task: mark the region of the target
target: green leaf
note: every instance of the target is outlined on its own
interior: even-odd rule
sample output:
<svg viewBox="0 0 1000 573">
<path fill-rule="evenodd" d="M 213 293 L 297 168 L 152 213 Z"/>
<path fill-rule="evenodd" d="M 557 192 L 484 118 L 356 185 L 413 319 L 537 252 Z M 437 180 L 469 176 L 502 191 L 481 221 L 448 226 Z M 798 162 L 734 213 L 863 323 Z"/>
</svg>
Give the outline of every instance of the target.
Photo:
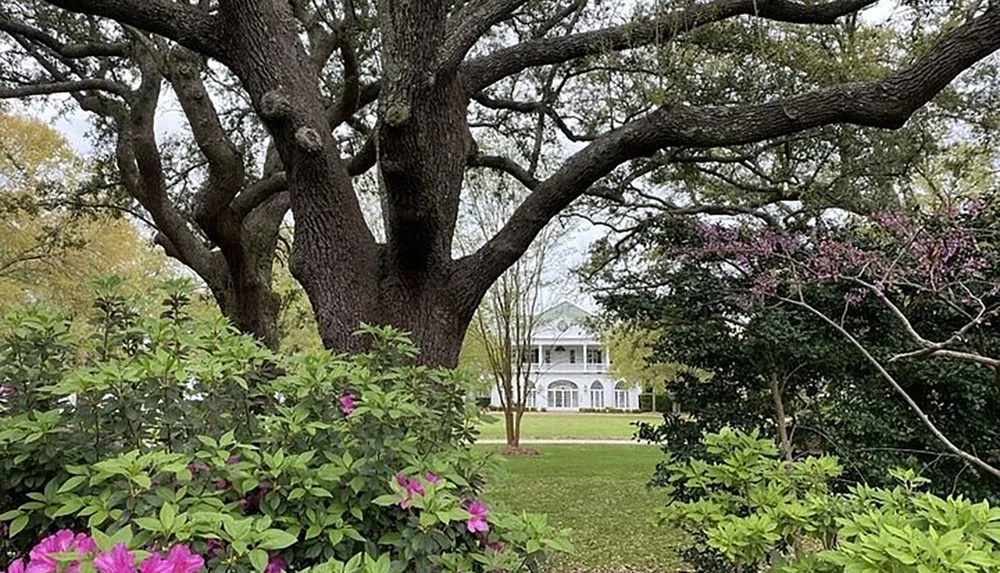
<svg viewBox="0 0 1000 573">
<path fill-rule="evenodd" d="M 290 546 L 297 541 L 297 537 L 294 535 L 285 531 L 276 529 L 270 529 L 262 533 L 258 547 L 263 549 L 272 550 L 282 549 Z"/>
<path fill-rule="evenodd" d="M 160 510 L 159 515 L 160 522 L 164 531 L 167 532 L 171 530 L 174 524 L 176 514 L 176 510 L 171 503 L 164 503 Z"/>
<path fill-rule="evenodd" d="M 0 521 L 9 521 L 16 518 L 21 516 L 23 512 L 17 509 L 13 509 L 2 514 L 0 514 Z"/>
<path fill-rule="evenodd" d="M 68 479 L 58 490 L 57 493 L 60 494 L 76 489 L 80 485 L 88 479 L 87 476 L 78 475 Z"/>
<path fill-rule="evenodd" d="M 389 506 L 394 504 L 399 501 L 399 496 L 395 494 L 387 494 L 378 497 L 374 499 L 372 503 L 381 506 Z"/>
<path fill-rule="evenodd" d="M 257 573 L 262 573 L 268 564 L 268 556 L 267 552 L 261 549 L 255 549 L 249 553 L 249 558 L 254 569 Z"/>
<path fill-rule="evenodd" d="M 29 521 L 29 516 L 25 515 L 22 515 L 11 522 L 9 529 L 9 537 L 13 538 L 15 536 L 26 527 Z"/>
<path fill-rule="evenodd" d="M 133 520 L 136 525 L 145 530 L 156 532 L 162 532 L 162 527 L 160 521 L 154 518 L 147 518 L 141 517 Z"/>
</svg>

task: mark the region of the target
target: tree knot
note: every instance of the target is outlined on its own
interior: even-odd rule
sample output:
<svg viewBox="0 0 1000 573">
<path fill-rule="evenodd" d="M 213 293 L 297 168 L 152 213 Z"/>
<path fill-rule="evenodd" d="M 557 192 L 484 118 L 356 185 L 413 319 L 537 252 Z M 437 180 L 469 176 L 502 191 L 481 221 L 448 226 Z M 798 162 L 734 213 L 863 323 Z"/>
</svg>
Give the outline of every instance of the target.
<svg viewBox="0 0 1000 573">
<path fill-rule="evenodd" d="M 323 144 L 322 137 L 317 130 L 307 126 L 302 126 L 295 133 L 295 140 L 299 146 L 308 152 L 313 153 L 320 152 L 323 148 Z"/>
<path fill-rule="evenodd" d="M 267 119 L 277 119 L 287 116 L 291 113 L 291 103 L 289 98 L 282 88 L 278 88 L 265 93 L 261 101 L 261 114 Z"/>
<path fill-rule="evenodd" d="M 398 127 L 407 123 L 410 117 L 410 111 L 408 106 L 402 103 L 391 103 L 387 108 L 385 114 L 385 123 L 391 127 Z"/>
</svg>

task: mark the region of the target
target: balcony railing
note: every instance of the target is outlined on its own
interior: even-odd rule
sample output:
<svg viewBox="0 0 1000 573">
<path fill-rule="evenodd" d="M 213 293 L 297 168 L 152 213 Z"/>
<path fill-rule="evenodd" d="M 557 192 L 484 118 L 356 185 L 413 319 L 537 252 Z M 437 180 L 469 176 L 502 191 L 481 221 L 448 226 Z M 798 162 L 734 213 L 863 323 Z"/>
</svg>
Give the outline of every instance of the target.
<svg viewBox="0 0 1000 573">
<path fill-rule="evenodd" d="M 603 363 L 592 363 L 584 364 L 581 362 L 572 363 L 563 361 L 564 362 L 542 363 L 543 364 L 533 363 L 530 366 L 532 372 L 541 373 L 584 373 L 588 372 L 597 373 L 606 373 L 608 370 L 608 365 Z"/>
</svg>

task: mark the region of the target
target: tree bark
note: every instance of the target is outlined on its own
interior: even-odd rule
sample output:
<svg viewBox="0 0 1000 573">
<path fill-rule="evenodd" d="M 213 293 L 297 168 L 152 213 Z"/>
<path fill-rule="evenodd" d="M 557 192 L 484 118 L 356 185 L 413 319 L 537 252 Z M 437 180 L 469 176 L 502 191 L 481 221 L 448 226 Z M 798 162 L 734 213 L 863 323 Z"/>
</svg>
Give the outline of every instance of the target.
<svg viewBox="0 0 1000 573">
<path fill-rule="evenodd" d="M 787 421 L 782 398 L 778 377 L 776 374 L 772 374 L 769 381 L 770 389 L 775 410 L 775 419 L 780 449 L 783 456 L 790 463 L 793 459 L 793 454 L 792 447 L 787 430 Z"/>
</svg>

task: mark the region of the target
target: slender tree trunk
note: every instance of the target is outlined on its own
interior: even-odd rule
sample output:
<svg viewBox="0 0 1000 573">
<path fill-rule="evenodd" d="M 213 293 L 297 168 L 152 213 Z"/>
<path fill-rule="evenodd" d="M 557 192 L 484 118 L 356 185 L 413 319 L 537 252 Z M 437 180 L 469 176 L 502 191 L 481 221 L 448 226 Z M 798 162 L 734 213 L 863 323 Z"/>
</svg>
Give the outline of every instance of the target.
<svg viewBox="0 0 1000 573">
<path fill-rule="evenodd" d="M 775 410 L 775 420 L 779 442 L 780 450 L 787 461 L 791 462 L 793 459 L 792 447 L 787 430 L 786 415 L 783 404 L 778 377 L 776 374 L 772 374 L 770 380 L 770 388 Z"/>
<path fill-rule="evenodd" d="M 504 411 L 506 434 L 506 444 L 508 448 L 519 448 L 519 437 L 515 417 L 516 419 L 516 413 L 511 404 Z"/>
</svg>

